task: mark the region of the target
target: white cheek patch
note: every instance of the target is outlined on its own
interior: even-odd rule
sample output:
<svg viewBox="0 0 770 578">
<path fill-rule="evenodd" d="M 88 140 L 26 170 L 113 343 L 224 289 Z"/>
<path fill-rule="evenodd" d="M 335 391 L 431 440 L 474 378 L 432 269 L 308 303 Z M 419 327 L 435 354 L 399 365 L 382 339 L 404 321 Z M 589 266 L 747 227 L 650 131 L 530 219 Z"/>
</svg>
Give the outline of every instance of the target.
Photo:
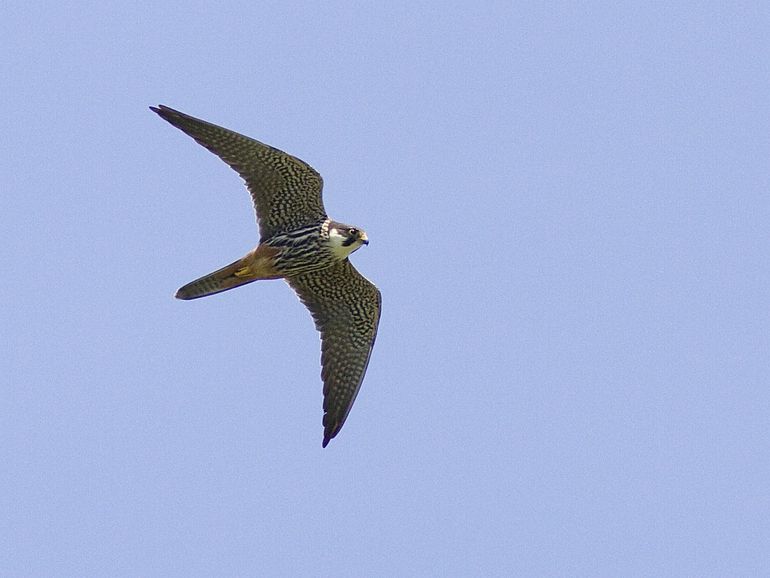
<svg viewBox="0 0 770 578">
<path fill-rule="evenodd" d="M 359 240 L 346 246 L 343 244 L 348 238 L 340 233 L 335 229 L 330 229 L 329 234 L 329 241 L 332 252 L 337 258 L 341 259 L 345 258 L 362 245 Z"/>
</svg>

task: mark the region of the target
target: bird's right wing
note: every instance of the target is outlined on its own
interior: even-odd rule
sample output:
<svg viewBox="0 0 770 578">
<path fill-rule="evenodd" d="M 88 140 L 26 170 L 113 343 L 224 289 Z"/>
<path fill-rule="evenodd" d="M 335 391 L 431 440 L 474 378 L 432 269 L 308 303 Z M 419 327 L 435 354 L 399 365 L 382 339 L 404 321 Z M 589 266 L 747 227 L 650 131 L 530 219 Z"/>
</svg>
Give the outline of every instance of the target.
<svg viewBox="0 0 770 578">
<path fill-rule="evenodd" d="M 329 268 L 291 277 L 286 279 L 312 314 L 322 342 L 322 377 L 324 384 L 324 447 L 340 430 L 354 402 L 364 377 L 375 340 L 381 311 L 381 295 L 378 289 L 358 272 L 346 258 Z"/>
<path fill-rule="evenodd" d="M 193 117 L 165 106 L 151 107 L 151 109 L 164 119 L 193 138 L 200 144 L 218 156 L 238 173 L 245 181 L 253 199 L 262 241 L 280 231 L 287 231 L 324 220 L 326 216 L 322 200 L 323 181 L 319 173 L 303 161 L 268 145 L 230 130 Z"/>
</svg>

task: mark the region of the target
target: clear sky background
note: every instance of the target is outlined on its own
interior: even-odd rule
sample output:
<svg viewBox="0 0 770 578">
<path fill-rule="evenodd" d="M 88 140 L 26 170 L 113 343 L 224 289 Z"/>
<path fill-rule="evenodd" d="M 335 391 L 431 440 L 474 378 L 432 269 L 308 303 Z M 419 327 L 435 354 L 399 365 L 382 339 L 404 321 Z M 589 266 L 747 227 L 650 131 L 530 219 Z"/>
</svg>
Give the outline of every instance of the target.
<svg viewBox="0 0 770 578">
<path fill-rule="evenodd" d="M 11 2 L 0 9 L 0 168 L 1 362 L 0 445 L 1 576 L 510 576 L 667 576 L 770 575 L 770 265 L 770 10 L 766 2 L 627 5 L 608 3 L 243 2 L 139 2 Z M 244 133 L 303 158 L 323 174 L 328 214 L 366 229 L 372 242 L 351 259 L 383 292 L 379 337 L 362 390 L 341 434 L 323 450 L 319 343 L 310 316 L 283 281 L 264 282 L 191 303 L 172 299 L 177 287 L 241 256 L 257 242 L 249 194 L 226 164 L 147 110 L 159 102 Z"/>
</svg>

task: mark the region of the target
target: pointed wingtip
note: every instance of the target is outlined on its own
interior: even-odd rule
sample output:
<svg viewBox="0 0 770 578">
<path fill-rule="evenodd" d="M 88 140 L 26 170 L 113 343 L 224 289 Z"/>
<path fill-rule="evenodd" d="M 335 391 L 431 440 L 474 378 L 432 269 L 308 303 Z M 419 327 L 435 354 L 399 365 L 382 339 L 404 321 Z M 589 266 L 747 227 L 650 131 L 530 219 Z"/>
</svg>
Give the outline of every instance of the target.
<svg viewBox="0 0 770 578">
<path fill-rule="evenodd" d="M 336 437 L 340 430 L 340 426 L 333 427 L 325 427 L 324 432 L 324 437 L 322 447 L 326 447 L 332 439 Z"/>
<path fill-rule="evenodd" d="M 192 299 L 192 298 L 188 292 L 183 289 L 185 289 L 184 287 L 177 290 L 174 296 L 177 299 L 184 300 L 188 300 Z"/>
<path fill-rule="evenodd" d="M 165 105 L 160 104 L 157 106 L 150 106 L 149 109 L 158 115 L 165 120 L 170 121 L 171 118 L 175 117 L 186 116 L 178 111 Z"/>
<path fill-rule="evenodd" d="M 330 423 L 331 421 L 330 415 L 325 408 L 325 412 L 323 420 L 324 430 L 324 437 L 322 445 L 324 448 L 328 445 L 330 441 L 338 435 L 341 429 L 342 425 L 338 420 L 335 420 L 334 423 Z"/>
</svg>

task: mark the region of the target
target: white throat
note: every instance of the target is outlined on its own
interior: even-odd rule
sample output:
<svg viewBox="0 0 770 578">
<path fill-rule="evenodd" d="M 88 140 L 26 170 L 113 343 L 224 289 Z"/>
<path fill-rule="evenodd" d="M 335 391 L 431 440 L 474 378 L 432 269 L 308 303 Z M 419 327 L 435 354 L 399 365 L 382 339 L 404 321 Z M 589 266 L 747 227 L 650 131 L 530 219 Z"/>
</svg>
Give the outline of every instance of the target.
<svg viewBox="0 0 770 578">
<path fill-rule="evenodd" d="M 331 249 L 333 255 L 340 260 L 344 259 L 361 246 L 361 242 L 357 240 L 347 246 L 343 245 L 343 242 L 347 240 L 347 236 L 341 235 L 336 229 L 332 228 L 329 231 L 329 242 Z"/>
</svg>

